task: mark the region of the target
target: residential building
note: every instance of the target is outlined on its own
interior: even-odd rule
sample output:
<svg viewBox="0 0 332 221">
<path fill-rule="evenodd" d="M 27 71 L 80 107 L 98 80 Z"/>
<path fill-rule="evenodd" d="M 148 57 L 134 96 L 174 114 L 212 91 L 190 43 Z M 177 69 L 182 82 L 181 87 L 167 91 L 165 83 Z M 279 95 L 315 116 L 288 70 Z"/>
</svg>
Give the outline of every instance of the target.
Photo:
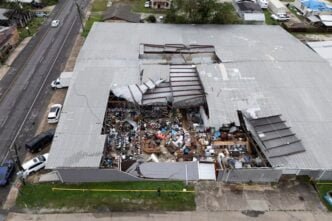
<svg viewBox="0 0 332 221">
<path fill-rule="evenodd" d="M 155 9 L 170 9 L 171 5 L 171 0 L 151 0 L 151 7 Z"/>
</svg>

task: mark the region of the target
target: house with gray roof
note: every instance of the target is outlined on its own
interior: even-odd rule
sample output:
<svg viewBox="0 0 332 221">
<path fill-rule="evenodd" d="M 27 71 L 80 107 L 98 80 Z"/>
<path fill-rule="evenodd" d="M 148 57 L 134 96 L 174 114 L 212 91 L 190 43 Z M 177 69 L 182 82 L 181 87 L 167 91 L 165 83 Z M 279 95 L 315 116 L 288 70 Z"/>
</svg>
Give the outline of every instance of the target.
<svg viewBox="0 0 332 221">
<path fill-rule="evenodd" d="M 139 14 L 138 14 L 131 12 L 131 8 L 129 5 L 123 4 L 117 4 L 115 3 L 105 11 L 103 19 L 104 22 L 122 22 L 139 23 L 141 19 Z"/>
</svg>

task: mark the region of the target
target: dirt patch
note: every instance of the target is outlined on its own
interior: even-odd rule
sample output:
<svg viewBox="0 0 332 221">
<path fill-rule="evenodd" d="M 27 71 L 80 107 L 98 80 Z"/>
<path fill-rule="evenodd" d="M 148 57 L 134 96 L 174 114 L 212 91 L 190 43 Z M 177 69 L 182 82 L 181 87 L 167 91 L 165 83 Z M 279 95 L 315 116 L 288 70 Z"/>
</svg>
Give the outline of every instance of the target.
<svg viewBox="0 0 332 221">
<path fill-rule="evenodd" d="M 85 39 L 85 38 L 80 35 L 79 35 L 76 40 L 74 44 L 73 48 L 71 52 L 71 54 L 66 64 L 64 72 L 65 71 L 73 71 L 75 66 L 76 60 L 80 51 L 80 50 L 84 43 Z"/>
<path fill-rule="evenodd" d="M 76 39 L 70 55 L 66 64 L 64 71 L 73 71 L 76 61 L 77 58 L 81 48 L 83 46 L 84 42 L 85 39 L 81 36 L 79 35 Z M 52 96 L 47 109 L 48 110 L 52 104 L 56 104 L 58 103 L 63 104 L 64 102 L 67 91 L 67 89 L 57 89 Z M 47 123 L 47 116 L 48 112 L 47 110 L 43 115 L 42 121 L 40 123 L 37 129 L 36 134 L 38 134 L 49 129 L 57 127 L 55 126 L 57 125 L 52 125 Z"/>
<path fill-rule="evenodd" d="M 242 211 L 242 215 L 243 214 L 250 217 L 255 217 L 255 218 L 259 216 L 260 215 L 262 215 L 266 212 L 261 211 L 249 210 L 245 211 Z"/>
<path fill-rule="evenodd" d="M 236 194 L 242 194 L 243 192 L 243 186 L 237 185 L 231 185 L 230 187 L 230 191 Z"/>
<path fill-rule="evenodd" d="M 294 33 L 294 36 L 300 40 L 303 41 L 331 41 L 332 39 L 332 34 L 314 34 L 298 33 Z"/>
<path fill-rule="evenodd" d="M 51 105 L 56 104 L 58 103 L 63 104 L 67 90 L 65 89 L 59 89 L 57 90 L 56 90 L 52 96 L 52 97 L 49 104 L 48 105 L 47 111 L 44 113 L 41 121 L 37 129 L 36 134 L 38 134 L 42 132 L 46 131 L 49 129 L 54 128 L 57 126 L 53 124 L 48 124 L 47 120 L 48 110 L 49 110 Z"/>
</svg>

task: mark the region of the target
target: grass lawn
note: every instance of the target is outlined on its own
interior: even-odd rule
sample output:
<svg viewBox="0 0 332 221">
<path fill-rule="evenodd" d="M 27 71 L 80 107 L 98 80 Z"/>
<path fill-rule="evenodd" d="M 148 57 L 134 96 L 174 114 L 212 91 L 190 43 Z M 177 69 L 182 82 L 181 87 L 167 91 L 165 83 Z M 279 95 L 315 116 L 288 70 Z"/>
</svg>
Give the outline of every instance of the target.
<svg viewBox="0 0 332 221">
<path fill-rule="evenodd" d="M 150 13 L 166 14 L 167 13 L 167 9 L 159 9 L 145 8 L 144 5 L 146 1 L 147 0 L 128 0 L 130 1 L 126 1 L 132 6 L 132 10 L 133 12 Z"/>
<path fill-rule="evenodd" d="M 289 8 L 288 6 L 289 11 L 302 21 L 304 20 L 304 17 L 300 15 L 299 15 L 297 10 L 294 6 L 290 6 Z"/>
<path fill-rule="evenodd" d="M 57 4 L 59 0 L 43 0 L 42 2 L 48 6 L 52 5 L 56 5 Z"/>
<path fill-rule="evenodd" d="M 107 0 L 94 0 L 94 3 L 93 1 L 91 12 L 102 12 L 106 10 L 107 4 Z"/>
<path fill-rule="evenodd" d="M 265 22 L 267 25 L 278 25 L 278 22 L 275 20 L 271 18 L 271 14 L 269 10 L 265 9 L 264 8 Z"/>
<path fill-rule="evenodd" d="M 79 210 L 88 211 L 108 210 L 113 211 L 172 211 L 195 210 L 195 194 L 192 192 L 163 192 L 163 190 L 173 190 L 182 191 L 184 187 L 188 190 L 194 190 L 193 186 L 186 187 L 183 182 L 147 182 L 124 182 L 102 183 L 70 184 L 30 184 L 23 187 L 16 202 L 17 208 L 41 209 L 39 208 L 58 209 L 67 209 L 71 211 Z M 111 189 L 122 190 L 153 190 L 153 192 L 103 192 L 99 192 L 100 189 L 107 190 Z M 60 188 L 90 189 L 96 189 L 99 191 L 52 191 L 53 187 Z M 158 196 L 157 190 L 159 186 L 162 193 Z"/>
<path fill-rule="evenodd" d="M 84 27 L 84 31 L 82 32 L 82 36 L 85 37 L 87 37 L 92 27 L 94 22 L 101 22 L 103 17 L 103 12 L 106 10 L 107 6 L 107 0 L 94 0 L 91 10 L 91 14 L 86 22 Z"/>
<path fill-rule="evenodd" d="M 89 33 L 89 32 L 91 29 L 94 22 L 98 22 L 102 21 L 102 15 L 97 15 L 99 14 L 94 15 L 92 13 L 86 22 L 84 27 L 84 31 L 82 32 L 82 36 L 87 37 Z"/>
<path fill-rule="evenodd" d="M 34 35 L 38 30 L 40 26 L 41 26 L 45 19 L 45 18 L 34 17 L 29 23 L 28 25 L 29 29 L 29 32 L 25 27 L 23 28 L 19 28 L 18 30 L 20 38 L 20 41 L 27 37 Z"/>
<path fill-rule="evenodd" d="M 318 190 L 319 194 L 319 195 L 321 199 L 328 209 L 330 211 L 332 211 L 332 206 L 326 204 L 325 199 L 324 201 L 323 196 L 327 193 L 325 192 L 332 191 L 332 181 L 318 181 L 320 182 L 316 182 L 315 184 Z"/>
</svg>

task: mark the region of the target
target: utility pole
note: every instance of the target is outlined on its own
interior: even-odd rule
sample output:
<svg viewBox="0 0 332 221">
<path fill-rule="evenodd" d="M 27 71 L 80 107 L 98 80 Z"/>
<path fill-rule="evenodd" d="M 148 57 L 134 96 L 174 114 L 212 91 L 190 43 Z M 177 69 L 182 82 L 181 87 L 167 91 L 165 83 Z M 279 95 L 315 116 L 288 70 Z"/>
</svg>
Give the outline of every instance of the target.
<svg viewBox="0 0 332 221">
<path fill-rule="evenodd" d="M 23 170 L 20 159 L 19 157 L 16 142 L 13 147 L 14 147 L 15 155 L 14 156 L 14 160 L 19 170 Z"/>
<path fill-rule="evenodd" d="M 19 171 L 23 171 L 24 170 L 21 164 L 20 158 L 19 157 L 16 143 L 14 143 L 14 146 L 15 156 L 13 157 L 16 164 L 19 170 Z M 26 184 L 25 182 L 25 178 L 23 172 L 20 176 L 19 174 L 18 176 L 24 186 Z"/>
<path fill-rule="evenodd" d="M 83 13 L 82 15 L 81 9 L 78 3 L 77 4 L 77 0 L 75 0 L 75 4 L 78 12 L 81 24 L 83 32 L 84 32 L 84 28 L 83 17 Z"/>
</svg>

